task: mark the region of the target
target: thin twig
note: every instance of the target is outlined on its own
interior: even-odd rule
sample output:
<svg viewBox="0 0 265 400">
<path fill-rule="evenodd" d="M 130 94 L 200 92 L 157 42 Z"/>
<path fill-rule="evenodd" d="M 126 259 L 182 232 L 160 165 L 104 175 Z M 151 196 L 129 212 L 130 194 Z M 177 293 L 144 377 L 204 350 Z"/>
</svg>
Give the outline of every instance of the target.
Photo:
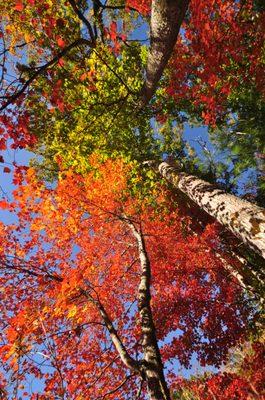
<svg viewBox="0 0 265 400">
<path fill-rule="evenodd" d="M 59 62 L 60 58 L 61 58 L 67 54 L 70 50 L 79 45 L 84 44 L 90 46 L 92 49 L 93 45 L 94 44 L 90 41 L 82 38 L 80 38 L 75 41 L 69 45 L 67 46 L 61 51 L 52 59 L 45 64 L 39 67 L 26 82 L 22 85 L 21 89 L 16 92 L 12 95 L 9 98 L 0 108 L 0 111 L 3 111 L 5 109 L 17 99 L 21 96 L 34 80 L 50 67 Z"/>
</svg>

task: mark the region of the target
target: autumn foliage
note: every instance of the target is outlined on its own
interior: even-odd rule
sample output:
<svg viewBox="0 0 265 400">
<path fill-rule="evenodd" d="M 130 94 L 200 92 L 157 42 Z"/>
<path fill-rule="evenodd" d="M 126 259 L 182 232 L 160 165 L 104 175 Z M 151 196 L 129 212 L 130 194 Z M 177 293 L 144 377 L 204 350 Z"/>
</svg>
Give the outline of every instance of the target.
<svg viewBox="0 0 265 400">
<path fill-rule="evenodd" d="M 179 104 L 183 101 L 190 101 L 194 108 L 200 108 L 201 116 L 205 124 L 215 125 L 218 118 L 222 118 L 227 111 L 229 96 L 235 91 L 240 91 L 240 86 L 254 86 L 256 90 L 264 95 L 264 39 L 265 25 L 264 12 L 258 14 L 253 7 L 253 1 L 240 2 L 216 0 L 205 0 L 199 1 L 193 0 L 190 5 L 190 16 L 186 24 L 184 34 L 180 36 L 170 65 L 168 93 Z"/>
<path fill-rule="evenodd" d="M 16 187 L 11 202 L 0 198 L 0 208 L 8 222 L 0 222 L 0 303 L 0 398 L 42 400 L 83 400 L 174 399 L 188 394 L 192 400 L 250 400 L 262 398 L 264 391 L 264 345 L 258 334 L 261 291 L 260 273 L 254 265 L 252 255 L 241 248 L 242 244 L 186 198 L 159 179 L 150 166 L 165 160 L 189 173 L 203 174 L 200 164 L 180 134 L 183 121 L 189 118 L 213 128 L 233 114 L 238 116 L 243 108 L 239 94 L 243 91 L 258 99 L 261 112 L 264 99 L 264 62 L 265 17 L 255 1 L 209 0 L 191 0 L 187 12 L 181 0 L 183 16 L 178 22 L 181 27 L 177 42 L 164 44 L 164 52 L 174 48 L 170 61 L 160 74 L 148 69 L 158 60 L 150 60 L 150 49 L 160 41 L 153 36 L 155 13 L 150 0 L 101 1 L 47 0 L 11 0 L 0 3 L 0 151 L 27 149 L 37 153 L 36 168 L 5 163 L 6 153 L 0 156 L 3 172 L 8 175 L 14 168 L 13 183 Z M 251 341 L 251 352 L 246 354 L 238 370 L 223 370 L 233 351 Z M 148 75 L 158 76 L 147 104 L 141 101 Z M 190 372 L 195 366 L 208 373 L 202 377 L 184 380 L 178 369 Z M 263 159 L 261 144 L 251 157 Z M 250 276 L 257 278 L 258 298 Z M 251 227 L 259 234 L 259 221 Z M 152 397 L 152 390 L 165 394 Z M 149 357 L 153 350 L 155 362 Z M 242 276 L 242 265 L 247 266 Z"/>
<path fill-rule="evenodd" d="M 245 357 L 237 367 L 238 371 L 232 371 L 220 372 L 215 375 L 206 375 L 205 377 L 198 380 L 194 379 L 184 381 L 184 380 L 175 383 L 175 393 L 180 393 L 185 399 L 185 395 L 192 394 L 198 400 L 211 400 L 215 398 L 219 400 L 251 400 L 263 398 L 264 390 L 264 343 L 260 342 L 255 342 L 250 346 L 250 350 L 246 351 Z"/>
<path fill-rule="evenodd" d="M 140 274 L 136 243 L 126 223 L 125 215 L 143 231 L 152 270 L 152 308 L 163 359 L 169 376 L 174 377 L 177 372 L 167 363 L 176 357 L 181 365 L 188 367 L 195 352 L 201 365 L 220 365 L 226 358 L 229 348 L 245 337 L 249 308 L 242 300 L 241 289 L 225 270 L 215 254 L 218 244 L 215 227 L 210 225 L 198 234 L 192 228 L 192 219 L 178 210 L 177 205 L 164 187 L 159 185 L 154 188 L 150 198 L 143 200 L 140 195 L 132 195 L 128 185 L 132 176 L 132 169 L 120 160 L 101 163 L 95 158 L 90 161 L 94 168 L 86 177 L 79 176 L 70 171 L 61 175 L 56 188 L 49 188 L 36 177 L 34 170 L 29 169 L 25 183 L 15 193 L 10 212 L 16 213 L 18 220 L 12 225 L 3 227 L 1 231 L 1 257 L 2 269 L 1 286 L 5 289 L 1 293 L 1 300 L 5 307 L 1 318 L 3 337 L 1 349 L 1 356 L 6 371 L 21 385 L 30 376 L 43 382 L 43 394 L 38 398 L 56 398 L 64 393 L 67 398 L 93 398 L 126 399 L 129 393 L 135 395 L 140 382 L 138 376 L 128 374 L 113 346 L 94 299 L 100 299 L 130 354 L 136 358 L 141 357 L 141 327 L 139 323 L 136 300 Z M 36 398 L 33 394 L 25 393 L 23 398 Z M 134 182 L 141 179 L 140 175 L 133 173 Z M 50 368 L 42 367 L 42 362 Z M 160 206 L 154 208 L 153 202 Z"/>
<path fill-rule="evenodd" d="M 161 121 L 171 116 L 167 103 L 174 98 L 174 107 L 194 115 L 206 125 L 215 126 L 218 121 L 226 118 L 231 109 L 231 104 L 238 96 L 241 87 L 253 90 L 264 99 L 264 11 L 257 12 L 254 1 L 237 2 L 230 0 L 195 0 L 190 2 L 189 11 L 182 26 L 182 31 L 179 37 L 161 88 L 166 97 L 158 98 L 155 116 Z M 89 58 L 92 52 L 87 50 L 87 46 L 94 49 L 98 46 L 102 53 L 102 44 L 97 37 L 87 39 L 84 29 L 80 31 L 80 22 L 72 6 L 73 2 L 48 1 L 42 2 L 20 0 L 1 4 L 2 37 L 6 40 L 8 47 L 3 50 L 6 58 L 8 53 L 19 62 L 14 64 L 18 79 L 3 85 L 3 104 L 14 96 L 13 103 L 20 107 L 20 111 L 11 111 L 1 118 L 3 128 L 0 146 L 4 148 L 7 137 L 12 138 L 15 147 L 33 146 L 36 139 L 29 130 L 29 113 L 32 101 L 34 104 L 34 90 L 28 91 L 23 89 L 20 96 L 16 96 L 26 82 L 33 77 L 43 63 L 43 58 L 52 61 L 37 93 L 42 93 L 42 100 L 50 102 L 49 109 L 57 109 L 61 112 L 70 112 L 74 107 L 64 94 L 61 75 L 67 76 L 74 80 L 80 80 L 85 83 L 86 89 L 91 94 L 99 89 L 94 83 L 84 59 L 75 58 L 80 50 Z M 107 17 L 105 25 L 100 27 L 100 34 L 104 43 L 105 61 L 111 53 L 120 54 L 123 48 L 132 46 L 130 37 L 138 23 L 144 24 L 149 18 L 151 5 L 149 0 L 138 2 L 130 0 Z M 89 10 L 83 5 L 84 10 L 94 16 L 95 22 L 99 23 L 98 16 L 95 10 Z M 27 55 L 32 63 L 24 68 L 20 60 Z M 75 55 L 70 63 L 67 56 L 69 45 L 72 49 L 69 54 Z M 99 15 L 110 10 L 102 8 Z M 33 89 L 35 79 L 30 83 Z M 23 102 L 28 99 L 27 107 Z M 49 90 L 50 85 L 54 90 Z M 157 112 L 162 108 L 163 112 Z"/>
</svg>

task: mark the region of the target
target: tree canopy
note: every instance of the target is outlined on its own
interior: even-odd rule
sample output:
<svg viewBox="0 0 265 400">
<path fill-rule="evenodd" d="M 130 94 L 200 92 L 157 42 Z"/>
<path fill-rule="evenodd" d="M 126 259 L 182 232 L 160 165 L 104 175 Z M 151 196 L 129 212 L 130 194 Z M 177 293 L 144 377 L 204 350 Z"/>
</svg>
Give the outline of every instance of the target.
<svg viewBox="0 0 265 400">
<path fill-rule="evenodd" d="M 0 151 L 0 161 L 4 173 L 13 173 L 14 192 L 11 199 L 1 198 L 0 207 L 13 221 L 1 220 L 0 271 L 1 289 L 0 398 L 21 399 L 109 399 L 200 400 L 257 399 L 264 395 L 262 361 L 264 354 L 264 339 L 261 333 L 264 298 L 265 219 L 264 198 L 265 160 L 264 117 L 265 11 L 262 2 L 255 0 L 106 0 L 12 0 L 0 3 Z M 210 137 L 204 142 L 198 139 L 200 151 L 196 152 L 192 143 L 183 137 L 186 125 L 207 127 Z M 12 149 L 17 151 L 30 150 L 34 156 L 30 165 L 8 164 L 8 152 Z M 195 363 L 203 374 L 185 380 L 177 368 L 188 371 Z M 216 158 L 208 148 L 209 142 L 219 153 Z"/>
<path fill-rule="evenodd" d="M 8 136 L 13 138 L 16 147 L 31 143 L 37 136 L 40 147 L 45 144 L 48 160 L 65 151 L 65 143 L 74 143 L 77 155 L 72 153 L 72 158 L 78 158 L 80 152 L 84 159 L 95 147 L 110 153 L 116 152 L 144 159 L 157 154 L 157 141 L 164 142 L 163 134 L 158 137 L 153 130 L 149 120 L 153 118 L 159 122 L 172 119 L 178 123 L 190 117 L 213 128 L 226 124 L 234 129 L 230 118 L 235 120 L 234 125 L 246 128 L 242 137 L 232 132 L 222 135 L 221 142 L 228 141 L 234 153 L 242 151 L 233 144 L 239 136 L 245 147 L 250 134 L 256 147 L 248 155 L 248 159 L 262 158 L 264 142 L 262 138 L 262 123 L 264 103 L 264 88 L 262 71 L 264 66 L 264 14 L 251 0 L 243 2 L 207 0 L 201 2 L 191 1 L 186 16 L 187 1 L 175 2 L 174 6 L 169 2 L 154 1 L 151 9 L 150 1 L 115 3 L 60 1 L 48 1 L 41 4 L 33 1 L 2 3 L 2 58 L 3 64 L 2 87 L 2 108 L 6 110 L 4 121 Z M 261 115 L 253 121 L 250 107 L 260 110 Z M 174 153 L 174 145 L 168 150 L 160 147 L 159 157 L 165 151 Z M 34 118 L 37 112 L 46 118 Z M 165 71 L 166 63 L 171 55 L 170 63 Z M 253 163 L 245 161 L 245 165 L 253 167 Z M 181 22 L 183 26 L 178 36 L 178 30 Z M 249 130 L 243 120 L 248 120 Z M 78 141 L 82 141 L 82 150 Z"/>
<path fill-rule="evenodd" d="M 59 181 L 56 189 L 48 189 L 36 176 L 33 170 L 28 171 L 25 184 L 14 194 L 15 199 L 8 209 L 18 216 L 18 222 L 2 230 L 1 251 L 4 314 L 2 320 L 3 343 L 1 352 L 4 368 L 13 377 L 15 393 L 19 393 L 19 386 L 31 376 L 44 381 L 44 397 L 57 398 L 128 398 L 136 395 L 142 374 L 148 374 L 147 360 L 154 335 L 159 342 L 164 364 L 177 357 L 181 365 L 188 367 L 195 353 L 200 364 L 218 366 L 226 359 L 229 348 L 247 336 L 248 324 L 257 318 L 255 309 L 244 299 L 240 285 L 225 267 L 225 262 L 235 262 L 225 255 L 217 238 L 217 227 L 211 224 L 202 230 L 198 223 L 181 210 L 168 190 L 160 185 L 153 188 L 152 198 L 147 199 L 130 193 L 127 182 L 132 168 L 121 161 L 108 161 L 102 165 L 95 158 L 90 161 L 95 169 L 83 178 L 70 171 Z M 155 327 L 143 316 L 139 296 L 144 295 L 144 301 L 151 301 L 142 288 L 147 273 L 152 283 L 152 317 Z M 151 393 L 152 388 L 147 378 L 147 389 L 144 383 L 141 396 L 147 391 Z M 144 256 L 152 269 L 146 273 L 143 266 Z M 40 355 L 48 360 L 43 366 L 37 362 Z M 166 374 L 173 374 L 175 368 L 168 365 Z M 140 252 L 139 236 L 144 250 Z M 147 337 L 150 328 L 152 339 Z M 142 180 L 139 175 L 132 178 Z"/>
</svg>

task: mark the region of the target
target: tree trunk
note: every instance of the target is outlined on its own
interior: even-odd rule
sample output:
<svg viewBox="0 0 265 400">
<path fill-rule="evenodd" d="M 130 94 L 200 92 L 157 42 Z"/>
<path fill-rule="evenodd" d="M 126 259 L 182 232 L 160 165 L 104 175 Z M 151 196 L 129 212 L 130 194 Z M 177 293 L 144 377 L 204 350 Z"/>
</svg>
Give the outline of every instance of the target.
<svg viewBox="0 0 265 400">
<path fill-rule="evenodd" d="M 177 40 L 179 31 L 189 4 L 189 0 L 152 0 L 150 28 L 150 46 L 148 56 L 146 71 L 146 78 L 141 93 L 139 108 L 143 108 L 150 100 L 155 92 L 158 83 L 161 77 L 165 67 L 171 55 Z"/>
<path fill-rule="evenodd" d="M 160 174 L 176 188 L 183 192 L 199 206 L 235 235 L 263 258 L 265 258 L 265 209 L 228 193 L 205 181 L 196 177 L 180 171 L 166 162 L 161 162 L 158 167 Z"/>
<path fill-rule="evenodd" d="M 224 259 L 222 255 L 218 253 L 215 253 L 216 257 L 220 259 L 222 263 L 225 270 L 232 276 L 236 279 L 241 288 L 245 290 L 252 298 L 259 302 L 260 306 L 264 304 L 264 291 L 263 282 L 260 282 L 258 278 L 252 275 L 252 271 L 247 269 L 244 260 L 241 260 L 241 266 L 240 270 L 237 269 Z M 239 258 L 235 254 L 234 257 Z"/>
<path fill-rule="evenodd" d="M 128 224 L 131 228 L 137 242 L 141 269 L 141 278 L 138 290 L 138 308 L 140 316 L 140 322 L 142 333 L 142 344 L 144 356 L 144 362 L 143 360 L 145 378 L 147 385 L 148 393 L 151 400 L 170 400 L 170 393 L 165 378 L 163 370 L 163 365 L 157 340 L 155 327 L 153 319 L 150 301 L 151 301 L 150 283 L 151 277 L 151 266 L 145 246 L 144 238 L 140 228 L 136 229 L 134 225 L 128 220 Z"/>
</svg>

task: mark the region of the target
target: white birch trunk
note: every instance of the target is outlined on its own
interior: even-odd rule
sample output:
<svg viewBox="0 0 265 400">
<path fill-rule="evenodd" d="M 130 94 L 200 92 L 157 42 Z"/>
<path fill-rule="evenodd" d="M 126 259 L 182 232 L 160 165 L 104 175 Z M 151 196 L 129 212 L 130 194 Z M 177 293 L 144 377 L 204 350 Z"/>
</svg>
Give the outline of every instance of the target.
<svg viewBox="0 0 265 400">
<path fill-rule="evenodd" d="M 177 168 L 173 167 L 166 162 L 162 162 L 158 167 L 159 173 L 177 189 L 184 193 L 200 207 L 225 227 L 262 257 L 265 258 L 265 209 L 254 204 L 239 198 L 222 190 L 211 184 L 197 177 L 177 170 Z"/>
<path fill-rule="evenodd" d="M 146 379 L 148 393 L 151 400 L 170 400 L 170 392 L 166 382 L 163 369 L 163 365 L 156 335 L 156 331 L 151 308 L 151 294 L 150 290 L 151 280 L 151 267 L 147 252 L 145 247 L 145 243 L 141 228 L 138 231 L 132 223 L 128 219 L 127 222 L 130 227 L 137 242 L 139 255 L 139 259 L 141 267 L 141 278 L 138 290 L 138 307 L 140 318 L 140 322 L 142 333 L 142 344 L 144 356 L 144 371 Z"/>
</svg>

